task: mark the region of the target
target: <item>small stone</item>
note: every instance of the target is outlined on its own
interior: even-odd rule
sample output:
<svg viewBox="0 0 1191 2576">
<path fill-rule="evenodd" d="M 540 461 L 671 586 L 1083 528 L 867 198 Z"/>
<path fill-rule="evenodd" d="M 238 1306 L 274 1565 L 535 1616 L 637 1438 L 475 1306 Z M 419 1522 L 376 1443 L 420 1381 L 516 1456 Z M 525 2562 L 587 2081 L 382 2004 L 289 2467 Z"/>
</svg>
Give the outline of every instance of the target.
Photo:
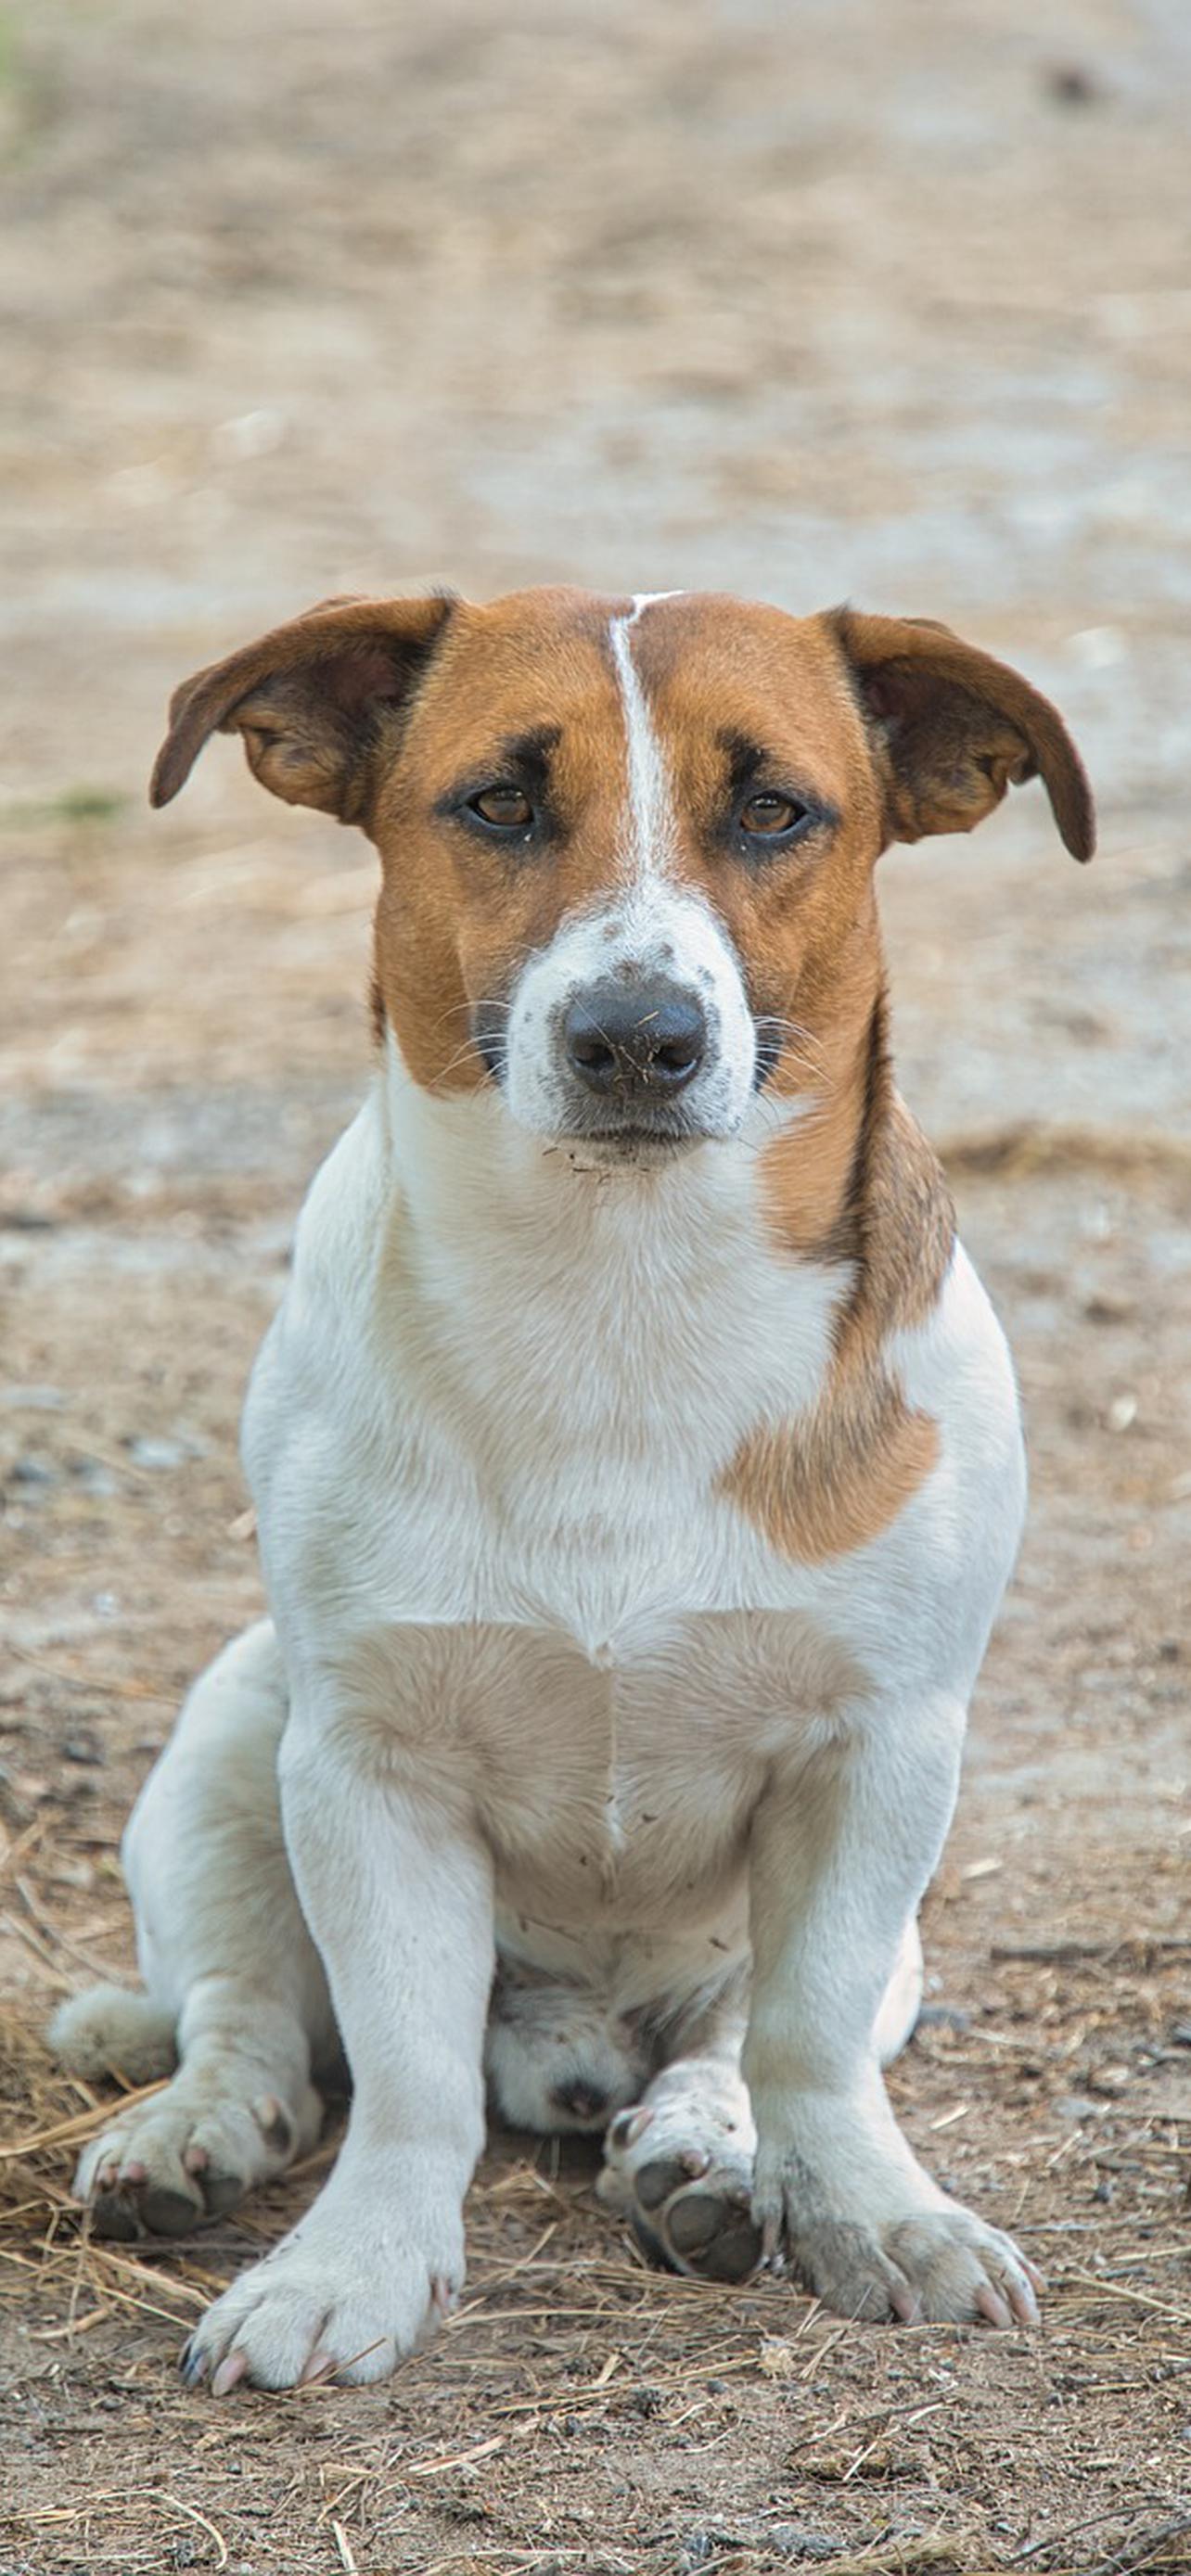
<svg viewBox="0 0 1191 2576">
<path fill-rule="evenodd" d="M 685 2571 L 706 2566 L 723 2553 L 736 2553 L 741 2547 L 739 2536 L 722 2528 L 713 2527 L 705 2530 L 697 2529 L 689 2534 L 684 2542 L 681 2564 Z"/>
<path fill-rule="evenodd" d="M 59 1750 L 63 1759 L 70 1763 L 86 1767 L 101 1767 L 105 1760 L 105 1753 L 98 1735 L 89 1729 L 76 1728 L 74 1732 L 61 1740 Z"/>
<path fill-rule="evenodd" d="M 153 1437 L 130 1437 L 125 1444 L 131 1458 L 136 1465 L 152 1470 L 170 1470 L 183 1464 L 188 1453 L 184 1445 L 172 1440 Z"/>
<path fill-rule="evenodd" d="M 1103 95 L 1102 86 L 1094 73 L 1079 62 L 1062 62 L 1048 66 L 1043 75 L 1043 86 L 1051 101 L 1059 107 L 1075 110 L 1089 108 L 1099 103 Z"/>
<path fill-rule="evenodd" d="M 87 1494 L 98 1499 L 110 1499 L 120 1491 L 119 1482 L 112 1470 L 94 1461 L 82 1460 L 73 1471 L 78 1483 Z"/>
<path fill-rule="evenodd" d="M 1129 1320 L 1136 1311 L 1135 1300 L 1100 1292 L 1088 1297 L 1083 1306 L 1083 1314 L 1088 1321 L 1101 1325 L 1111 1325 Z"/>
</svg>

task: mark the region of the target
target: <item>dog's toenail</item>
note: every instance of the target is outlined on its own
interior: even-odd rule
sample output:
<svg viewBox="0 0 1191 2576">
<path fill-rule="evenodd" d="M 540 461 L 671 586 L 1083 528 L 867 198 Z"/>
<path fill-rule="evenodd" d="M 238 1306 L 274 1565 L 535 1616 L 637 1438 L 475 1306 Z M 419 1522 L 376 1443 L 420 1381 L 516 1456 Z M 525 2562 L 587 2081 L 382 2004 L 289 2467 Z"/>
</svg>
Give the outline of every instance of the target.
<svg viewBox="0 0 1191 2576">
<path fill-rule="evenodd" d="M 212 2392 L 215 2397 L 221 2397 L 229 2393 L 246 2377 L 249 2366 L 247 2356 L 242 2352 L 232 2352 L 221 2363 L 212 2380 Z"/>
<path fill-rule="evenodd" d="M 977 2312 L 993 2327 L 1003 2330 L 1012 2327 L 1013 2319 L 1009 2306 L 991 2284 L 984 2284 L 976 2291 L 975 2304 Z"/>
</svg>

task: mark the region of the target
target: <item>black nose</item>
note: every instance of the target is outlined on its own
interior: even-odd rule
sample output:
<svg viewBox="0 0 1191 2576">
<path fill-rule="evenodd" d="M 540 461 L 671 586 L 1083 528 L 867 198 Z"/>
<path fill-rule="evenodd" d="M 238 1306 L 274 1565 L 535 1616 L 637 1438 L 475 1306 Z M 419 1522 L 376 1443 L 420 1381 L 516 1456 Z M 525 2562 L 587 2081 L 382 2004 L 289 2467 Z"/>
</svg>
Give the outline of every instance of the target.
<svg viewBox="0 0 1191 2576">
<path fill-rule="evenodd" d="M 669 1097 L 690 1084 L 705 1058 L 708 1032 L 704 1011 L 696 997 L 667 982 L 628 984 L 607 982 L 585 989 L 570 1003 L 563 1026 L 568 1062 L 584 1085 L 597 1094 L 641 1098 L 648 1094 Z"/>
</svg>

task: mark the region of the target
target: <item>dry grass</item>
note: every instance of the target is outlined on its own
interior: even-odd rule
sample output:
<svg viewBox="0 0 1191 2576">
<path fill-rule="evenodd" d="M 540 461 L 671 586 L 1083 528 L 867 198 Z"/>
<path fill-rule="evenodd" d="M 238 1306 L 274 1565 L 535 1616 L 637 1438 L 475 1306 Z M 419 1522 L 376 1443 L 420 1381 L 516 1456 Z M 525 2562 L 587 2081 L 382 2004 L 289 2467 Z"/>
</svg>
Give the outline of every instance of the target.
<svg viewBox="0 0 1191 2576">
<path fill-rule="evenodd" d="M 190 2243 L 154 2252 L 96 2242 L 70 2205 L 71 2161 L 111 2105 L 49 2064 L 28 2006 L 4 2026 L 5 2143 L 0 2161 L 0 2307 L 13 2386 L 17 2474 L 0 2564 L 39 2575 L 174 2567 L 455 2576 L 455 2570 L 630 2576 L 708 2568 L 735 2576 L 820 2561 L 841 2576 L 976 2576 L 1017 2567 L 1047 2576 L 1115 2576 L 1191 2565 L 1191 2507 L 1178 2475 L 1191 2461 L 1191 2301 L 1181 2131 L 1153 2101 L 1174 2048 L 1138 2072 L 1136 2033 L 1170 2028 L 1178 1996 L 1177 1942 L 1158 1934 L 1107 1966 L 1095 1941 L 1059 1943 L 1060 1960 L 1013 1959 L 969 1973 L 999 1999 L 966 2029 L 928 2025 L 892 2080 L 915 2135 L 928 2152 L 958 2158 L 956 2180 L 1018 2231 L 1050 2276 L 1044 2333 L 1029 2341 L 937 2327 L 885 2334 L 829 2317 L 780 2283 L 720 2291 L 654 2276 L 594 2205 L 589 2151 L 497 2140 L 472 2193 L 469 2294 L 437 2342 L 382 2389 L 251 2396 L 221 2407 L 184 2394 L 172 2372 L 175 2352 L 204 2301 L 292 2219 L 335 2154 L 336 2131 L 288 2181 Z M 76 1903 L 35 1953 L 44 2000 L 83 1967 L 95 1912 Z M 1064 2125 L 1061 2103 L 1075 2064 L 1100 2068 L 1101 2108 Z M 39 1896 L 25 1832 L 12 1843 L 39 1916 L 53 1924 L 52 1893 Z"/>
</svg>

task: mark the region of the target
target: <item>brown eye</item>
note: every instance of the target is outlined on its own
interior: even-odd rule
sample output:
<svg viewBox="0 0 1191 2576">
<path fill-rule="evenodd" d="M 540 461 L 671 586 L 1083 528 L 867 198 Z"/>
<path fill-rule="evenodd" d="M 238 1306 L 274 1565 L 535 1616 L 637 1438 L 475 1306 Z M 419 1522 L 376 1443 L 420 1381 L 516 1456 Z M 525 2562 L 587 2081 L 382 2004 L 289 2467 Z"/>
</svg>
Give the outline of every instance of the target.
<svg viewBox="0 0 1191 2576">
<path fill-rule="evenodd" d="M 533 810 L 526 795 L 515 786 L 494 784 L 469 798 L 470 809 L 485 823 L 498 830 L 525 830 L 533 821 Z"/>
<path fill-rule="evenodd" d="M 790 832 L 798 824 L 808 818 L 808 809 L 797 801 L 773 791 L 759 791 L 750 797 L 741 809 L 740 820 L 742 829 L 750 835 L 760 837 L 778 837 Z"/>
</svg>

